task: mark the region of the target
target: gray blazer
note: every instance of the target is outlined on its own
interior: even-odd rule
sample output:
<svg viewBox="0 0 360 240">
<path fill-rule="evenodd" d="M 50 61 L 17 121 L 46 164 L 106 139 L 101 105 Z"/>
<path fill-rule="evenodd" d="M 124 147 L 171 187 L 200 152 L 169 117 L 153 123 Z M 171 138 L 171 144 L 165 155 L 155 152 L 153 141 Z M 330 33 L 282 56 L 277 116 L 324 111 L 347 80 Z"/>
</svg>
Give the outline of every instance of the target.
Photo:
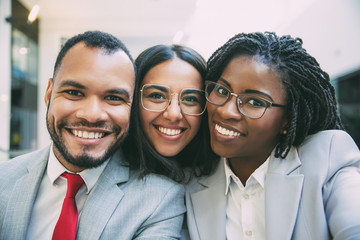
<svg viewBox="0 0 360 240">
<path fill-rule="evenodd" d="M 350 136 L 343 131 L 335 130 L 329 130 L 320 132 L 307 138 L 303 144 L 297 148 L 293 147 L 285 159 L 279 159 L 271 155 L 268 170 L 265 180 L 265 207 L 266 235 L 268 240 L 292 240 L 360 239 L 360 152 Z M 226 212 L 225 177 L 223 162 L 220 162 L 216 171 L 212 176 L 195 179 L 186 186 L 187 226 L 192 240 L 226 240 L 225 232 Z"/>
<path fill-rule="evenodd" d="M 180 237 L 180 232 L 185 210 L 184 201 L 184 187 L 164 177 L 152 174 L 147 176 L 145 181 L 139 179 L 138 174 L 127 167 L 122 154 L 119 150 L 105 168 L 94 188 L 89 195 L 80 216 L 77 240 L 106 239 L 143 239 L 176 239 Z M 50 147 L 21 156 L 0 164 L 0 240 L 14 239 L 18 240 L 25 239 L 31 212 L 41 180 L 47 165 Z"/>
</svg>

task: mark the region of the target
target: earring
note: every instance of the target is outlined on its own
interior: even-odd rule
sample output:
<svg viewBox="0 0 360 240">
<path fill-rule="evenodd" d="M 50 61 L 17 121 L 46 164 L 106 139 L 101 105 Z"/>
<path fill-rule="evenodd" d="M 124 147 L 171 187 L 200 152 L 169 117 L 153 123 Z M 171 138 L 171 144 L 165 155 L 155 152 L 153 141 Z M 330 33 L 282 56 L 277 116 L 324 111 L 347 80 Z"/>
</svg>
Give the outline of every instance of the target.
<svg viewBox="0 0 360 240">
<path fill-rule="evenodd" d="M 285 128 L 282 132 L 283 135 L 286 135 L 287 134 L 287 130 Z"/>
</svg>

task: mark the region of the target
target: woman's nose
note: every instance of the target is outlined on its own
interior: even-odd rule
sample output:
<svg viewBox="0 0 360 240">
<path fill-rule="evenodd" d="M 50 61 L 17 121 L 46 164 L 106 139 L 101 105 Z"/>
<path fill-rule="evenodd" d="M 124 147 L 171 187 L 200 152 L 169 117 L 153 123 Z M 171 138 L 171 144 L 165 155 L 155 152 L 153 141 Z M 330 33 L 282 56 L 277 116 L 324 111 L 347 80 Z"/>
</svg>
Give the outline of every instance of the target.
<svg viewBox="0 0 360 240">
<path fill-rule="evenodd" d="M 243 115 L 239 112 L 237 104 L 237 98 L 234 96 L 232 96 L 224 105 L 220 106 L 217 107 L 217 111 L 222 118 L 226 119 L 230 119 L 241 120 L 243 117 Z"/>
<path fill-rule="evenodd" d="M 169 104 L 163 113 L 163 116 L 172 122 L 175 122 L 181 120 L 183 116 L 182 113 L 180 105 L 178 99 L 177 94 L 174 94 Z"/>
</svg>

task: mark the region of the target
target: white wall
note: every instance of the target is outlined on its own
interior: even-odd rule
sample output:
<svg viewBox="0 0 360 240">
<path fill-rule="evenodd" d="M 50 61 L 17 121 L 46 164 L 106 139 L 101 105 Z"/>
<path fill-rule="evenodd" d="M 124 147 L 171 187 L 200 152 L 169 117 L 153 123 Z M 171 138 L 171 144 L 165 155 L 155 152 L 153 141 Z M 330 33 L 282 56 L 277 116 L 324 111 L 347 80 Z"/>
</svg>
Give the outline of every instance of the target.
<svg viewBox="0 0 360 240">
<path fill-rule="evenodd" d="M 302 38 L 304 42 L 304 46 L 318 61 L 323 69 L 329 73 L 331 78 L 335 78 L 338 76 L 360 69 L 360 0 L 317 0 L 283 31 L 284 34 L 288 34 Z"/>
<path fill-rule="evenodd" d="M 0 161 L 8 160 L 8 154 L 2 150 L 9 151 L 10 127 L 10 107 L 11 71 L 10 63 L 11 49 L 11 25 L 5 21 L 5 18 L 11 16 L 11 0 L 1 0 L 0 3 L 0 53 L 0 81 L 1 85 L 0 90 Z"/>
</svg>

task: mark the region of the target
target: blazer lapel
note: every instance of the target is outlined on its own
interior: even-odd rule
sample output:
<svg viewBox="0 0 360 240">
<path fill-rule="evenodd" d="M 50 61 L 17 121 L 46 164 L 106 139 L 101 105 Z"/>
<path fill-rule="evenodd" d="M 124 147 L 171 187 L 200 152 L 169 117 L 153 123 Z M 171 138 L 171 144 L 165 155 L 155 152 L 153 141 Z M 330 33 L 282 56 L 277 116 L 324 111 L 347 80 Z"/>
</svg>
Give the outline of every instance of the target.
<svg viewBox="0 0 360 240">
<path fill-rule="evenodd" d="M 119 150 L 110 160 L 100 177 L 95 187 L 88 197 L 79 220 L 79 230 L 77 239 L 99 239 L 108 221 L 120 202 L 124 195 L 123 191 L 118 186 L 119 183 L 128 181 L 129 177 L 129 169 L 127 166 L 123 166 L 124 163 L 122 154 Z"/>
<path fill-rule="evenodd" d="M 266 176 L 265 185 L 266 233 L 268 240 L 277 239 L 291 239 L 292 234 L 295 224 L 300 202 L 304 176 L 298 172 L 301 163 L 297 153 L 296 148 L 292 147 L 288 155 L 285 159 L 279 159 L 272 157 L 270 159 L 268 172 Z"/>
<path fill-rule="evenodd" d="M 216 173 L 209 177 L 198 181 L 202 185 L 205 187 L 203 190 L 191 194 L 191 200 L 193 205 L 196 222 L 198 231 L 199 231 L 200 239 L 216 239 L 218 240 L 225 239 L 226 207 L 225 185 L 225 180 L 223 160 L 221 160 L 217 169 Z"/>
<path fill-rule="evenodd" d="M 46 168 L 49 154 L 49 148 L 45 149 L 47 150 L 41 151 L 40 155 L 37 155 L 33 163 L 27 169 L 28 173 L 18 180 L 14 186 L 9 201 L 6 214 L 3 223 L 3 230 L 12 228 L 11 232 L 12 232 L 17 236 L 13 236 L 13 239 L 24 239 L 28 228 L 23 226 L 28 226 L 30 219 L 32 209 L 44 172 Z M 6 226 L 8 222 L 10 225 Z"/>
</svg>

